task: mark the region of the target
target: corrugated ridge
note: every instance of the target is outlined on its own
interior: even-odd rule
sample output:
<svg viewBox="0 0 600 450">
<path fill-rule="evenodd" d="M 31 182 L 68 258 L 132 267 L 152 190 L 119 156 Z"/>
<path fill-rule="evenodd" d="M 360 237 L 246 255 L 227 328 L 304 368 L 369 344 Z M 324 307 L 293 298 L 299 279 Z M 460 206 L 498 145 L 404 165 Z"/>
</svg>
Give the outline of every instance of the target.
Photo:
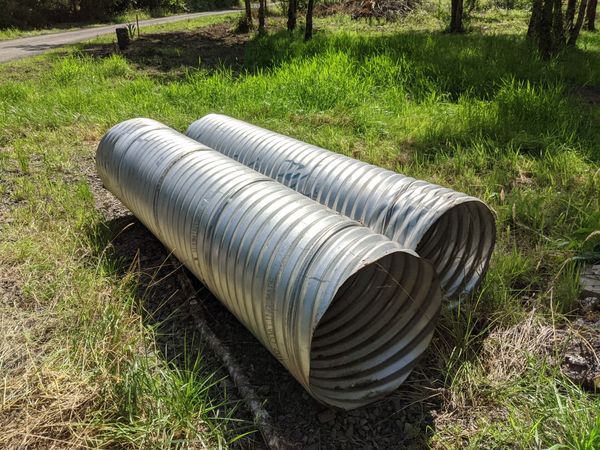
<svg viewBox="0 0 600 450">
<path fill-rule="evenodd" d="M 489 207 L 477 198 L 443 187 L 386 170 L 223 115 L 210 114 L 189 125 L 187 135 L 234 159 L 343 214 L 400 243 L 403 247 L 415 250 L 423 257 L 431 260 L 440 275 L 442 288 L 447 296 L 469 292 L 476 288 L 487 270 L 495 242 L 495 218 Z"/>
<path fill-rule="evenodd" d="M 97 170 L 104 183 L 223 303 L 279 360 L 314 397 L 333 406 L 348 409 L 368 403 L 388 393 L 402 383 L 430 341 L 440 305 L 440 290 L 432 265 L 396 243 L 253 170 L 156 122 L 145 119 L 132 119 L 109 130 L 97 149 Z M 357 312 L 371 310 L 369 323 Z"/>
</svg>

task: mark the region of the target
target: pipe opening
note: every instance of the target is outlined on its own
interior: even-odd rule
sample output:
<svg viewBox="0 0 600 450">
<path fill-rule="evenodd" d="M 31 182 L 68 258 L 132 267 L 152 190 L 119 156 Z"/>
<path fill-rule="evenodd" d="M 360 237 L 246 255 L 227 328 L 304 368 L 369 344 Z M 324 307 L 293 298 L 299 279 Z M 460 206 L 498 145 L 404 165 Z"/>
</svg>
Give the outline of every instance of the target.
<svg viewBox="0 0 600 450">
<path fill-rule="evenodd" d="M 433 269 L 430 265 L 419 263 L 417 257 L 402 251 L 388 255 L 362 268 L 346 280 L 340 288 L 314 331 L 311 348 L 310 386 L 322 398 L 326 398 L 328 403 L 347 409 L 365 404 L 385 395 L 400 385 L 412 370 L 415 361 L 425 350 L 431 339 L 440 304 Z"/>
<path fill-rule="evenodd" d="M 436 268 L 444 294 L 449 297 L 460 291 L 467 292 L 474 290 L 479 283 L 488 266 L 495 240 L 495 227 L 493 215 L 484 203 L 476 201 L 468 201 L 455 206 L 444 213 L 428 230 L 417 246 L 416 252 L 422 257 L 430 261 Z"/>
</svg>

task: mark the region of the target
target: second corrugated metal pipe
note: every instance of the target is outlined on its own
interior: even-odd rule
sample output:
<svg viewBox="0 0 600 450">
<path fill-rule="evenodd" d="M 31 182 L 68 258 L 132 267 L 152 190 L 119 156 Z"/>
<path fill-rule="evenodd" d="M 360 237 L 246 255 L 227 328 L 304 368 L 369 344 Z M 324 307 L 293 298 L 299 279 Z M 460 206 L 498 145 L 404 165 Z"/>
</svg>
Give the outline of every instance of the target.
<svg viewBox="0 0 600 450">
<path fill-rule="evenodd" d="M 227 307 L 271 352 L 315 398 L 330 405 L 350 409 L 369 403 L 392 391 L 404 381 L 431 340 L 441 296 L 435 272 L 431 264 L 396 243 L 257 172 L 157 122 L 147 119 L 134 119 L 119 124 L 107 132 L 97 150 L 97 171 L 103 182 Z"/>
<path fill-rule="evenodd" d="M 210 114 L 193 123 L 187 130 L 188 136 L 258 171 L 400 243 L 403 247 L 412 249 L 433 263 L 439 275 L 442 288 L 447 296 L 470 292 L 477 286 L 487 269 L 495 242 L 495 219 L 490 209 L 481 200 L 456 191 L 377 167 L 223 115 Z"/>
</svg>

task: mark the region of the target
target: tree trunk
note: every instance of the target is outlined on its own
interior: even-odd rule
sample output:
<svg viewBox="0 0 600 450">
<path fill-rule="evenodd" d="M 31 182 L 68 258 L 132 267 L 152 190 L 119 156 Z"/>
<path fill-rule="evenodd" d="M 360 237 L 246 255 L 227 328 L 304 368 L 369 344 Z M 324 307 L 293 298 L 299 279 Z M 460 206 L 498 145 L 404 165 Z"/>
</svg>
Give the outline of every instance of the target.
<svg viewBox="0 0 600 450">
<path fill-rule="evenodd" d="M 265 26 L 266 4 L 266 0 L 259 0 L 259 12 L 258 10 L 259 23 L 258 30 L 261 35 L 265 32 Z"/>
<path fill-rule="evenodd" d="M 307 41 L 311 39 L 313 34 L 313 18 L 314 0 L 308 0 L 306 18 L 306 23 L 304 40 Z"/>
<path fill-rule="evenodd" d="M 588 4 L 586 12 L 585 22 L 584 29 L 588 31 L 596 31 L 595 26 L 596 11 L 597 7 L 598 0 L 588 0 Z"/>
<path fill-rule="evenodd" d="M 248 29 L 250 31 L 253 27 L 253 23 L 252 14 L 251 1 L 249 0 L 244 0 L 245 6 L 245 17 Z"/>
<path fill-rule="evenodd" d="M 565 23 L 568 29 L 571 25 L 572 25 L 574 20 L 577 2 L 577 0 L 568 0 L 567 4 L 567 8 L 565 14 Z"/>
<path fill-rule="evenodd" d="M 292 31 L 296 28 L 297 18 L 297 0 L 289 0 L 288 5 L 288 16 L 287 27 L 288 31 Z"/>
<path fill-rule="evenodd" d="M 576 22 L 571 27 L 569 31 L 569 35 L 567 43 L 568 46 L 574 47 L 578 38 L 585 17 L 587 4 L 587 0 L 580 0 L 580 4 Z"/>
<path fill-rule="evenodd" d="M 555 42 L 555 39 L 553 35 L 554 0 L 543 0 L 542 14 L 539 25 L 539 29 L 537 37 L 538 45 L 541 55 L 545 59 L 550 58 L 556 51 L 554 46 Z"/>
<path fill-rule="evenodd" d="M 464 0 L 451 0 L 451 14 L 450 33 L 461 33 L 464 31 L 462 22 L 463 16 L 463 6 Z"/>
<path fill-rule="evenodd" d="M 73 16 L 77 16 L 80 10 L 80 0 L 72 0 L 71 3 L 71 11 Z"/>
<path fill-rule="evenodd" d="M 578 0 L 568 0 L 566 10 L 564 16 L 562 10 L 562 0 L 534 0 L 527 36 L 536 42 L 542 57 L 546 59 L 555 55 L 567 46 L 575 46 L 585 19 L 590 10 L 589 2 L 598 0 Z"/>
<path fill-rule="evenodd" d="M 561 50 L 566 42 L 566 37 L 564 23 L 563 19 L 562 4 L 562 0 L 554 0 L 553 8 L 552 25 L 553 54 Z M 575 2 L 578 0 L 574 0 Z"/>
<path fill-rule="evenodd" d="M 532 7 L 532 12 L 528 27 L 527 38 L 532 39 L 536 39 L 539 37 L 540 29 L 540 24 L 542 19 L 543 11 L 543 0 L 534 0 Z"/>
</svg>

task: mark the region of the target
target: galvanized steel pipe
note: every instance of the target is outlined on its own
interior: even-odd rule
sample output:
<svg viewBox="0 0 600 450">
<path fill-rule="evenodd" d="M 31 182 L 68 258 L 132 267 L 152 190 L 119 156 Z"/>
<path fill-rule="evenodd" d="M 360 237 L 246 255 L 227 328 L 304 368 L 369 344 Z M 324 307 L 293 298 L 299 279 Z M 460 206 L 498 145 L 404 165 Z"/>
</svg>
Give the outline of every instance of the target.
<svg viewBox="0 0 600 450">
<path fill-rule="evenodd" d="M 210 114 L 193 123 L 187 131 L 186 135 L 371 228 L 419 254 L 433 263 L 439 275 L 442 288 L 446 296 L 469 292 L 476 288 L 487 269 L 495 241 L 495 220 L 492 212 L 481 200 L 456 191 L 380 168 L 223 115 Z"/>
<path fill-rule="evenodd" d="M 114 194 L 180 259 L 271 352 L 316 399 L 333 406 L 351 409 L 378 399 L 401 384 L 430 342 L 440 306 L 440 289 L 433 266 L 410 250 L 255 171 L 157 122 L 147 119 L 132 119 L 114 127 L 102 138 L 97 151 L 97 171 L 105 186 Z"/>
</svg>

